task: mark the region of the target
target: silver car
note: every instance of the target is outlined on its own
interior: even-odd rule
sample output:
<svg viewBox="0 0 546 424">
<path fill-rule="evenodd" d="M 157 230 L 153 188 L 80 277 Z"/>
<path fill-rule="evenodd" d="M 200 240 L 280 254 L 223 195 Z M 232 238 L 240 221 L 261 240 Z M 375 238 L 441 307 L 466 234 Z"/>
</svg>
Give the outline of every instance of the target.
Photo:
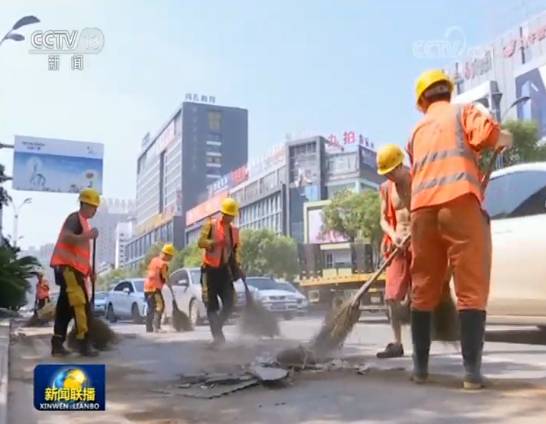
<svg viewBox="0 0 546 424">
<path fill-rule="evenodd" d="M 291 291 L 272 278 L 268 277 L 248 277 L 247 280 L 248 285 L 256 289 L 257 293 L 254 294 L 254 298 L 260 301 L 266 309 L 274 313 L 281 315 L 286 319 L 289 320 L 298 314 L 298 306 L 296 294 Z"/>
</svg>

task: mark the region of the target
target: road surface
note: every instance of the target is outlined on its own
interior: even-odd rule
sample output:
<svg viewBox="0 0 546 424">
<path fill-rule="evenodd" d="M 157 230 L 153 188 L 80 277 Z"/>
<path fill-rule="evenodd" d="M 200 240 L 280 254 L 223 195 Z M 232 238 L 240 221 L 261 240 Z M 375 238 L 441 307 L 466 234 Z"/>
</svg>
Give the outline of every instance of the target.
<svg viewBox="0 0 546 424">
<path fill-rule="evenodd" d="M 51 328 L 30 329 L 13 327 L 14 336 L 10 349 L 10 369 L 8 422 L 12 424 L 53 423 L 164 423 L 397 423 L 546 423 L 546 337 L 534 329 L 524 330 L 505 327 L 490 327 L 486 349 L 484 371 L 491 380 L 491 389 L 477 393 L 464 392 L 460 388 L 461 362 L 457 347 L 434 344 L 431 360 L 431 384 L 416 386 L 409 381 L 410 361 L 410 345 L 406 329 L 406 357 L 402 359 L 377 361 L 374 353 L 389 341 L 390 331 L 386 323 L 373 319 L 358 323 L 339 356 L 354 364 L 367 365 L 370 371 L 361 376 L 352 369 L 296 373 L 288 385 L 277 388 L 253 387 L 214 399 L 198 399 L 172 394 L 171 388 L 180 382 L 180 374 L 198 373 L 203 370 L 228 371 L 254 360 L 274 355 L 279 350 L 309 339 L 320 327 L 321 320 L 318 316 L 282 322 L 282 338 L 278 340 L 255 340 L 239 336 L 235 325 L 227 328 L 228 344 L 220 351 L 208 350 L 209 333 L 207 327 L 199 327 L 192 333 L 175 333 L 170 328 L 162 334 L 146 334 L 142 325 L 122 323 L 113 326 L 123 338 L 114 350 L 103 353 L 98 359 L 82 360 L 75 355 L 69 361 L 77 363 L 107 363 L 107 410 L 103 412 L 40 412 L 33 409 L 33 370 L 36 364 L 58 362 L 48 356 Z"/>
</svg>

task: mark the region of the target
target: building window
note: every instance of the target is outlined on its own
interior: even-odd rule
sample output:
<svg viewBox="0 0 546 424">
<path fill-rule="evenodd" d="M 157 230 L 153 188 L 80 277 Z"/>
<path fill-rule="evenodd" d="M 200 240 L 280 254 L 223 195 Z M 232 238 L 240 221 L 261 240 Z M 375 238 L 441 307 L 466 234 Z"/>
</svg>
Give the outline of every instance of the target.
<svg viewBox="0 0 546 424">
<path fill-rule="evenodd" d="M 208 123 L 209 131 L 218 133 L 221 132 L 222 116 L 221 112 L 217 111 L 209 111 L 208 114 Z"/>
</svg>

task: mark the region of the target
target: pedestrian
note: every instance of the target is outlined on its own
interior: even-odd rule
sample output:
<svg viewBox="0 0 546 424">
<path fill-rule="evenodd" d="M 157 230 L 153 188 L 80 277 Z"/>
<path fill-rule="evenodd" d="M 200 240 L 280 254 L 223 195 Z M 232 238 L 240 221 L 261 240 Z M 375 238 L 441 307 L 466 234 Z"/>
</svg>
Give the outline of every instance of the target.
<svg viewBox="0 0 546 424">
<path fill-rule="evenodd" d="M 238 228 L 231 223 L 237 215 L 239 207 L 236 201 L 231 198 L 225 198 L 221 205 L 221 217 L 207 222 L 202 228 L 198 242 L 198 246 L 204 250 L 201 280 L 203 301 L 206 306 L 208 318 L 213 339 L 212 347 L 216 347 L 226 342 L 222 329 L 232 312 L 235 300 L 235 293 L 233 282 L 243 274 L 240 268 L 238 254 L 240 245 Z M 218 298 L 220 298 L 222 305 L 221 312 Z"/>
<path fill-rule="evenodd" d="M 380 225 L 384 233 L 382 248 L 384 255 L 388 256 L 393 248 L 398 248 L 398 252 L 387 269 L 386 276 L 385 298 L 390 314 L 390 319 L 394 337 L 394 342 L 389 343 L 383 351 L 377 353 L 377 358 L 385 358 L 402 357 L 404 353 L 401 336 L 402 323 L 400 318 L 403 310 L 407 306 L 411 277 L 410 273 L 411 259 L 411 252 L 408 245 L 403 246 L 403 240 L 410 234 L 410 206 L 411 176 L 408 168 L 403 165 L 404 153 L 400 147 L 390 144 L 379 150 L 377 154 L 377 162 L 378 174 L 386 177 L 387 181 L 380 186 L 381 209 Z"/>
<path fill-rule="evenodd" d="M 431 70 L 423 73 L 418 79 L 416 85 L 416 99 L 419 110 L 424 113 L 424 117 L 415 127 L 408 143 L 412 177 L 411 194 L 411 232 L 413 259 L 411 271 L 412 277 L 412 308 L 411 312 L 414 368 L 413 379 L 416 383 L 424 383 L 428 376 L 428 363 L 431 335 L 431 312 L 437 305 L 441 297 L 449 263 L 453 271 L 461 334 L 461 348 L 465 373 L 464 389 L 479 389 L 483 387 L 481 365 L 490 279 L 491 255 L 489 219 L 481 206 L 483 196 L 481 184 L 483 177 L 478 165 L 479 154 L 486 149 L 501 150 L 512 146 L 512 137 L 510 133 L 499 128 L 499 124 L 489 115 L 472 104 L 456 105 L 450 103 L 454 84 L 442 70 Z"/>
<path fill-rule="evenodd" d="M 60 286 L 59 296 L 57 302 L 53 336 L 51 340 L 53 356 L 66 356 L 69 352 L 62 346 L 66 338 L 68 325 L 71 319 L 74 318 L 76 327 L 76 338 L 79 344 L 79 351 L 82 356 L 95 356 L 99 354 L 91 347 L 88 333 L 91 316 L 90 302 L 86 287 L 86 279 L 90 279 L 93 285 L 96 281 L 90 262 L 91 253 L 90 240 L 98 238 L 98 230 L 91 227 L 88 221 L 95 215 L 100 202 L 100 195 L 96 190 L 87 188 L 81 191 L 79 195 L 80 206 L 79 211 L 71 213 L 66 219 L 61 229 L 50 263 L 54 270 L 56 284 Z"/>
<path fill-rule="evenodd" d="M 153 258 L 148 265 L 147 274 L 144 286 L 145 298 L 147 305 L 147 310 L 145 323 L 146 327 L 146 332 L 159 332 L 161 328 L 161 321 L 165 306 L 164 299 L 162 293 L 162 289 L 168 278 L 169 272 L 169 263 L 172 259 L 175 253 L 175 248 L 171 243 L 167 243 L 163 247 L 159 255 Z"/>
<path fill-rule="evenodd" d="M 35 315 L 37 310 L 41 309 L 46 303 L 50 302 L 49 288 L 49 284 L 43 273 L 44 272 L 37 272 L 37 278 L 38 280 L 36 284 L 35 295 Z"/>
</svg>

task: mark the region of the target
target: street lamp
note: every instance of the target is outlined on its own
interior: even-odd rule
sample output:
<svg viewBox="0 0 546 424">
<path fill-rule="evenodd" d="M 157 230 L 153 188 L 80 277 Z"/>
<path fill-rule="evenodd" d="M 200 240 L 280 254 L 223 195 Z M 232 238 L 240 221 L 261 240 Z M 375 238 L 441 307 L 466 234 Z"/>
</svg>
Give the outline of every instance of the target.
<svg viewBox="0 0 546 424">
<path fill-rule="evenodd" d="M 13 239 L 14 246 L 15 248 L 19 239 L 18 236 L 18 222 L 19 214 L 20 210 L 24 205 L 29 204 L 32 202 L 32 198 L 27 198 L 23 200 L 23 201 L 18 207 L 13 203 L 12 203 L 14 211 L 13 233 L 12 239 Z"/>
<path fill-rule="evenodd" d="M 34 16 L 30 15 L 19 19 L 0 41 L 0 46 L 5 40 L 22 41 L 26 38 L 21 34 L 14 32 L 18 29 L 24 26 L 40 22 L 40 20 Z"/>
</svg>

